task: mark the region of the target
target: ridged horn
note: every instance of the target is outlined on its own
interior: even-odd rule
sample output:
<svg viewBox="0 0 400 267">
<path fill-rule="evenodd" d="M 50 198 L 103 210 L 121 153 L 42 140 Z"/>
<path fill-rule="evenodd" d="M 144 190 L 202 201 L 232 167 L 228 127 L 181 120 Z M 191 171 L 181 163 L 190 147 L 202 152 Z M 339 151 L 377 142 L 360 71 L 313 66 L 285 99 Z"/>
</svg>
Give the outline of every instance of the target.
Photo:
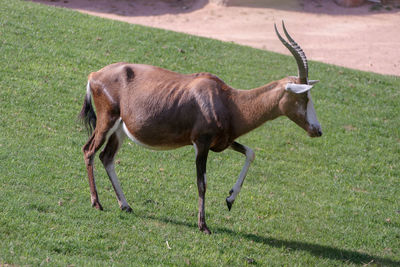
<svg viewBox="0 0 400 267">
<path fill-rule="evenodd" d="M 277 29 L 276 24 L 274 24 L 275 30 L 278 37 L 282 43 L 291 53 L 294 57 L 297 63 L 298 67 L 298 72 L 299 78 L 301 83 L 306 84 L 308 84 L 308 62 L 306 57 L 305 54 L 301 48 L 293 39 L 288 33 L 286 29 L 283 20 L 282 22 L 282 26 L 285 34 L 290 43 L 290 44 L 280 35 Z"/>
</svg>

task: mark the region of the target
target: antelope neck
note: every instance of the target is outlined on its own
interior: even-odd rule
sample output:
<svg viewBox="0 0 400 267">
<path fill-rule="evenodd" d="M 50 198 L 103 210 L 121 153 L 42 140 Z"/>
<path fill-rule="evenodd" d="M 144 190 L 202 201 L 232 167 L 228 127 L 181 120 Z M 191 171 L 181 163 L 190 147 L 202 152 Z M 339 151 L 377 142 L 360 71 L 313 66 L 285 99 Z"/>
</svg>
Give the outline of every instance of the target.
<svg viewBox="0 0 400 267">
<path fill-rule="evenodd" d="M 233 119 L 237 121 L 234 125 L 236 125 L 235 134 L 238 137 L 256 128 L 267 121 L 272 120 L 278 117 L 282 114 L 279 108 L 279 103 L 284 93 L 284 87 L 278 82 L 272 82 L 261 87 L 249 90 L 237 90 L 233 97 L 233 102 L 234 106 L 233 111 L 237 111 L 238 114 L 234 114 Z"/>
</svg>

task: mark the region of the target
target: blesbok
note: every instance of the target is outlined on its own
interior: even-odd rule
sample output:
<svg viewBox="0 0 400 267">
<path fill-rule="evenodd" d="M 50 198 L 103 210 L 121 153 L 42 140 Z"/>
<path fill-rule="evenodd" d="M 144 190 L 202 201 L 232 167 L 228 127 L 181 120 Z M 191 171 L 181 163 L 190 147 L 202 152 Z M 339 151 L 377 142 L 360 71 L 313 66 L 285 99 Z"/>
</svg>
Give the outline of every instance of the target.
<svg viewBox="0 0 400 267">
<path fill-rule="evenodd" d="M 87 143 L 82 147 L 89 179 L 92 207 L 102 210 L 96 188 L 94 174 L 94 154 L 107 142 L 104 150 L 100 153 L 100 157 L 115 191 L 121 209 L 129 212 L 131 209 L 126 200 L 114 169 L 114 158 L 126 135 L 136 143 L 147 148 L 159 150 L 172 149 L 188 145 L 194 145 L 196 159 L 197 183 L 199 196 L 198 227 L 203 232 L 210 233 L 205 220 L 206 166 L 209 149 L 217 153 L 229 148 L 246 155 L 246 160 L 237 180 L 226 199 L 227 206 L 230 210 L 241 188 L 249 167 L 255 156 L 251 148 L 234 141 L 240 136 L 281 115 L 285 115 L 305 130 L 312 137 L 322 136 L 321 128 L 316 116 L 310 93 L 313 84 L 317 82 L 308 80 L 308 65 L 304 52 L 288 34 L 282 21 L 283 30 L 289 42 L 283 39 L 275 26 L 277 36 L 293 55 L 298 65 L 298 77 L 290 76 L 251 90 L 238 90 L 229 86 L 216 76 L 208 73 L 180 74 L 154 66 L 123 63 L 115 63 L 89 75 L 86 94 L 80 115 L 90 133 L 94 129 Z M 92 97 L 96 108 L 97 118 L 92 104 Z"/>
</svg>

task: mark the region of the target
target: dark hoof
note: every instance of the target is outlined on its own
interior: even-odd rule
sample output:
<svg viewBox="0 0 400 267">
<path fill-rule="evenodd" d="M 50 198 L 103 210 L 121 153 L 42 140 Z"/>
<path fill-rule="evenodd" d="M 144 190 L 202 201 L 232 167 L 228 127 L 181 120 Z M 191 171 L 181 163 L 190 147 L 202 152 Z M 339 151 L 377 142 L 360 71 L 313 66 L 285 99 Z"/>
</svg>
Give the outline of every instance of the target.
<svg viewBox="0 0 400 267">
<path fill-rule="evenodd" d="M 233 194 L 234 190 L 232 188 L 229 192 L 229 196 L 226 198 L 226 202 L 228 207 L 229 212 L 230 211 L 232 206 L 234 202 L 234 199 L 232 202 L 227 199 Z"/>
<path fill-rule="evenodd" d="M 206 227 L 208 226 L 204 226 L 204 227 L 199 228 L 201 232 L 202 232 L 209 235 L 211 234 L 211 231 Z"/>
<path fill-rule="evenodd" d="M 233 204 L 233 202 L 231 202 L 227 199 L 229 198 L 226 198 L 226 201 L 229 212 L 230 211 Z"/>
<path fill-rule="evenodd" d="M 98 210 L 103 210 L 103 209 L 102 205 L 98 202 L 94 202 L 93 204 L 92 202 L 92 207 L 96 208 Z"/>
<path fill-rule="evenodd" d="M 127 212 L 127 213 L 131 213 L 132 212 L 132 208 L 129 206 L 125 206 L 120 208 L 122 209 L 120 210 Z"/>
</svg>

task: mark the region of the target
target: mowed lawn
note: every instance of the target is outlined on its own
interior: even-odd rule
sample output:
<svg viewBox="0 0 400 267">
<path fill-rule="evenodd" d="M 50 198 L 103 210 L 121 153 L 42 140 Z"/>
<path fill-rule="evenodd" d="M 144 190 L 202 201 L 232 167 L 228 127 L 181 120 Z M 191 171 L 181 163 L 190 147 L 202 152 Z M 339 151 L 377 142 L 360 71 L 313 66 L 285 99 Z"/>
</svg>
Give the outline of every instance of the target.
<svg viewBox="0 0 400 267">
<path fill-rule="evenodd" d="M 235 88 L 249 89 L 297 72 L 296 62 L 290 57 L 223 42 L 97 18 L 71 11 L 20 1 L 0 1 L 0 265 L 105 266 L 186 266 L 331 266 L 356 265 L 400 266 L 400 78 L 366 73 L 310 61 L 310 78 L 322 80 L 312 90 L 316 110 L 324 131 L 323 137 L 311 139 L 306 133 L 287 118 L 279 118 L 240 138 L 239 142 L 253 148 L 257 155 L 241 191 L 230 213 L 224 202 L 244 163 L 244 157 L 230 150 L 210 154 L 208 162 L 208 189 L 206 197 L 207 222 L 213 234 L 209 236 L 197 231 L 197 193 L 193 147 L 187 147 L 172 151 L 156 152 L 144 149 L 127 140 L 117 157 L 117 171 L 126 196 L 133 209 L 131 215 L 120 211 L 111 185 L 99 160 L 95 161 L 99 198 L 105 209 L 101 212 L 91 208 L 89 189 L 81 148 L 87 140 L 87 132 L 76 119 L 82 105 L 88 74 L 110 63 L 121 61 L 156 65 L 183 73 L 212 72 Z M 301 44 L 307 53 L 307 44 Z"/>
</svg>

